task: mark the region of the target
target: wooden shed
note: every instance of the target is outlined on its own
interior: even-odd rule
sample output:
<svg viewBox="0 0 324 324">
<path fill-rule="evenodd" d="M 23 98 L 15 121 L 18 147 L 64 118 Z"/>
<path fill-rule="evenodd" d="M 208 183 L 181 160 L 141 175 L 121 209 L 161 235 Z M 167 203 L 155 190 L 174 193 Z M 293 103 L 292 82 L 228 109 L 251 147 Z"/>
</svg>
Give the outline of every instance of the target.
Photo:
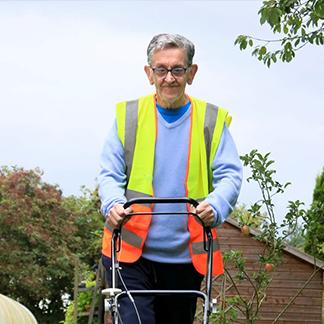
<svg viewBox="0 0 324 324">
<path fill-rule="evenodd" d="M 255 323 L 265 324 L 272 323 L 289 302 L 293 301 L 281 316 L 277 323 L 322 323 L 323 283 L 323 278 L 324 262 L 315 259 L 309 255 L 286 245 L 283 255 L 282 262 L 271 274 L 272 279 L 267 289 L 267 293 L 259 312 L 259 318 Z M 251 235 L 245 236 L 241 233 L 239 224 L 236 221 L 229 218 L 224 224 L 219 227 L 218 232 L 220 246 L 222 251 L 237 250 L 242 252 L 245 260 L 247 269 L 254 271 L 260 267 L 258 259 L 265 246 L 264 244 L 254 238 L 257 233 L 251 229 Z M 214 279 L 213 286 L 213 297 L 219 296 L 220 286 L 222 281 L 223 276 Z M 238 282 L 238 286 L 243 295 L 247 295 L 252 293 L 248 282 Z M 246 323 L 244 315 L 239 315 L 237 323 Z M 229 291 L 225 294 L 232 295 L 236 294 L 233 288 L 228 287 Z"/>
</svg>

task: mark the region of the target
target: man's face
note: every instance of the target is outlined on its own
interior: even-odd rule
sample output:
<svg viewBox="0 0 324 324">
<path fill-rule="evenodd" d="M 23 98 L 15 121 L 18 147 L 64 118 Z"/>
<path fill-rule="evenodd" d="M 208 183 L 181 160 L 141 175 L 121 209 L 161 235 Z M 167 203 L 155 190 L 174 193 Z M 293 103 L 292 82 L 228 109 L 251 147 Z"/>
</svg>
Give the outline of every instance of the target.
<svg viewBox="0 0 324 324">
<path fill-rule="evenodd" d="M 165 49 L 154 52 L 152 59 L 152 66 L 145 66 L 145 71 L 151 84 L 155 84 L 157 99 L 158 103 L 164 107 L 169 108 L 177 108 L 185 104 L 187 100 L 185 96 L 185 88 L 187 83 L 192 84 L 198 66 L 194 64 L 189 67 L 187 65 L 187 57 L 185 49 L 175 48 L 168 48 L 170 49 Z M 182 68 L 186 69 L 183 75 L 178 76 L 174 75 L 170 72 L 163 76 L 156 72 L 161 68 L 169 69 L 178 68 Z M 153 69 L 156 69 L 154 73 Z"/>
</svg>

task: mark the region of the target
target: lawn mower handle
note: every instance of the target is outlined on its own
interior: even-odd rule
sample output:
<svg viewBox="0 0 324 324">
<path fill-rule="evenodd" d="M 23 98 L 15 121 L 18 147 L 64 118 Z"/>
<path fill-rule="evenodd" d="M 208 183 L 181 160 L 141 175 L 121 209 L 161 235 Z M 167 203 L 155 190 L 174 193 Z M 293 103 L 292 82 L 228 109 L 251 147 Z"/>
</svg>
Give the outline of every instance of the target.
<svg viewBox="0 0 324 324">
<path fill-rule="evenodd" d="M 160 198 L 152 197 L 148 197 L 146 198 L 135 198 L 131 199 L 128 201 L 123 205 L 124 209 L 125 209 L 135 204 L 151 204 L 170 203 L 188 203 L 194 206 L 195 207 L 197 207 L 199 203 L 195 200 L 191 198 L 184 197 L 178 198 Z"/>
</svg>

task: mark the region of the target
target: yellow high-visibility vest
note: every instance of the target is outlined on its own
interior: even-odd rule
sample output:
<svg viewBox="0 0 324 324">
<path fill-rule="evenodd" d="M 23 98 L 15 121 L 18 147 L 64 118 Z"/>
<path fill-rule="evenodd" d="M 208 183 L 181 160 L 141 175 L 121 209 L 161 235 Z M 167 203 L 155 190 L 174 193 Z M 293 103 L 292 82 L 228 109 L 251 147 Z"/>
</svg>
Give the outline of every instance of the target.
<svg viewBox="0 0 324 324">
<path fill-rule="evenodd" d="M 138 197 L 154 197 L 153 182 L 155 147 L 157 132 L 157 115 L 154 95 L 148 95 L 132 101 L 118 103 L 116 107 L 117 131 L 125 152 L 126 172 L 128 181 L 125 195 L 127 199 Z M 204 200 L 212 189 L 212 174 L 211 165 L 214 159 L 221 137 L 224 125 L 230 126 L 231 118 L 227 111 L 198 99 L 189 97 L 191 104 L 189 150 L 185 185 L 186 196 L 199 201 Z M 140 257 L 149 228 L 151 217 L 133 216 L 122 228 L 122 247 L 117 259 L 123 262 L 134 262 Z M 201 226 L 193 216 L 188 215 L 188 229 L 190 233 L 190 244 L 189 248 L 193 264 L 199 273 L 206 274 L 207 254 L 203 247 L 203 232 Z M 222 259 L 218 244 L 216 230 L 212 229 L 214 253 L 213 258 L 213 275 L 223 274 L 223 266 Z M 111 255 L 110 246 L 112 229 L 106 225 L 104 230 L 103 247 L 103 254 L 107 256 Z M 134 211 L 150 211 L 150 206 L 132 206 Z"/>
</svg>

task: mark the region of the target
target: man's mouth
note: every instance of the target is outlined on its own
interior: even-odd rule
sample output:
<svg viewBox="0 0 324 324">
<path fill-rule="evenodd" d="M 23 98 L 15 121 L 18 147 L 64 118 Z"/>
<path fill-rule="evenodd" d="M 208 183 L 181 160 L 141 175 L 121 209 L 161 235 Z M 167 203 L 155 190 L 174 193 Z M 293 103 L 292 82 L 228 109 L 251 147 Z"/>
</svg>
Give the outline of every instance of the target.
<svg viewBox="0 0 324 324">
<path fill-rule="evenodd" d="M 178 85 L 174 85 L 172 86 L 162 86 L 162 88 L 178 88 Z"/>
</svg>

